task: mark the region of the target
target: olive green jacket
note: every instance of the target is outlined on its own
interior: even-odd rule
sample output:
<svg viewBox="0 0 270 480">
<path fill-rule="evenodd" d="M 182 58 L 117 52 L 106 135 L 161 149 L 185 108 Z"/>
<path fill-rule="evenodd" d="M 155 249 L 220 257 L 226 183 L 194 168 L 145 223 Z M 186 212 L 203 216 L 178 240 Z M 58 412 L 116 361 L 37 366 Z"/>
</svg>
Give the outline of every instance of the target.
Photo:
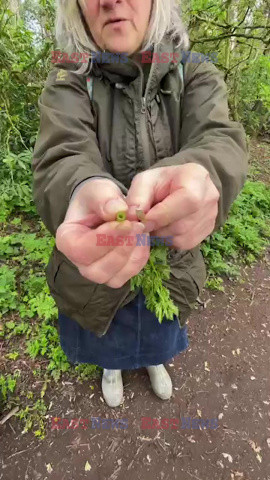
<svg viewBox="0 0 270 480">
<path fill-rule="evenodd" d="M 127 63 L 94 64 L 91 73 L 93 80 L 93 96 L 91 101 L 87 86 L 87 75 L 74 73 L 75 65 L 57 65 L 50 73 L 39 101 L 40 115 L 40 129 L 33 156 L 33 185 L 34 199 L 39 215 L 53 236 L 63 221 L 75 188 L 83 181 L 94 176 L 101 176 L 115 181 L 125 195 L 128 191 L 132 180 L 137 173 L 148 169 L 194 162 L 204 166 L 209 172 L 212 180 L 220 193 L 219 207 L 216 229 L 225 223 L 230 207 L 245 182 L 247 170 L 247 148 L 244 130 L 241 125 L 229 119 L 226 87 L 223 76 L 212 63 L 204 61 L 200 63 L 184 62 L 184 83 L 172 53 L 178 53 L 181 61 L 181 52 L 173 42 L 166 40 L 154 49 L 161 59 L 162 52 L 169 53 L 170 62 L 152 64 L 144 92 L 144 66 L 129 58 Z M 46 274 L 51 293 L 60 311 L 75 320 L 83 327 L 101 336 L 106 333 L 117 310 L 132 300 L 139 291 L 130 292 L 130 281 L 117 290 L 102 284 L 96 284 L 81 276 L 77 268 L 55 247 L 46 270 Z M 183 326 L 205 283 L 206 269 L 199 246 L 191 250 L 185 251 L 173 249 L 169 255 L 172 276 L 165 284 L 169 289 L 173 300 L 180 310 L 179 325 Z"/>
</svg>

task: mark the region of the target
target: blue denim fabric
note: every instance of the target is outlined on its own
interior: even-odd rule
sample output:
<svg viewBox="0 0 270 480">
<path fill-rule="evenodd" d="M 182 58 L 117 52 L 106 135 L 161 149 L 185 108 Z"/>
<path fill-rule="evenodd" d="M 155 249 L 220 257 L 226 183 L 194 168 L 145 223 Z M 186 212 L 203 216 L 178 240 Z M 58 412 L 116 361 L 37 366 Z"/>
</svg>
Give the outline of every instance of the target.
<svg viewBox="0 0 270 480">
<path fill-rule="evenodd" d="M 62 348 L 71 363 L 91 363 L 107 369 L 132 369 L 165 363 L 182 351 L 188 348 L 189 344 L 186 325 L 180 329 L 177 317 L 172 320 L 164 320 L 160 325 L 155 315 L 146 308 L 144 295 L 141 290 L 132 301 L 117 312 L 106 334 L 99 338 L 93 333 L 83 328 L 75 321 L 59 313 L 60 339 Z"/>
</svg>

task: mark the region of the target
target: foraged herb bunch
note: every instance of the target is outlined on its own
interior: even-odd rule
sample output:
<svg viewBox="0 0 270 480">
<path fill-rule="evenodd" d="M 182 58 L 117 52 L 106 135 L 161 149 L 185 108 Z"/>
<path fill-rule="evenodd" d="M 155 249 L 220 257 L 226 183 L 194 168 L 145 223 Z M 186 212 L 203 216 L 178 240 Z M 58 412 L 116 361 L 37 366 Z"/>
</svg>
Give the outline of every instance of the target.
<svg viewBox="0 0 270 480">
<path fill-rule="evenodd" d="M 141 288 L 146 300 L 146 305 L 147 309 L 154 313 L 160 324 L 165 318 L 168 320 L 174 320 L 174 315 L 179 316 L 179 310 L 170 297 L 170 292 L 163 284 L 163 280 L 169 279 L 170 275 L 170 267 L 167 258 L 167 254 L 169 250 L 167 246 L 162 245 L 160 246 L 154 246 L 150 247 L 150 256 L 147 263 L 140 273 L 131 278 L 131 291 L 133 291 L 137 288 Z M 125 212 L 118 212 L 116 219 L 118 221 L 123 221 L 127 218 Z M 137 210 L 137 216 L 139 220 L 144 221 L 144 212 Z"/>
</svg>

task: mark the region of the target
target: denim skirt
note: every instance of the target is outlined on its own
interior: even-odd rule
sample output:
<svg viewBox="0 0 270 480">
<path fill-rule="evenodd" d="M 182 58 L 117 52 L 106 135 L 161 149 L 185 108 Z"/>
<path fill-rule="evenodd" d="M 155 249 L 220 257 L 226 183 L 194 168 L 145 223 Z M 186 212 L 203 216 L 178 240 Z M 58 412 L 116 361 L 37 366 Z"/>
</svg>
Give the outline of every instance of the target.
<svg viewBox="0 0 270 480">
<path fill-rule="evenodd" d="M 179 353 L 188 348 L 189 344 L 186 325 L 180 328 L 177 317 L 172 320 L 164 319 L 160 325 L 156 316 L 146 308 L 144 296 L 141 289 L 137 296 L 129 303 L 117 311 L 106 334 L 100 337 L 86 329 L 82 328 L 76 321 L 60 313 L 58 319 L 61 346 L 69 361 L 74 364 L 89 363 L 108 369 L 135 369 L 152 365 L 163 364 Z"/>
</svg>

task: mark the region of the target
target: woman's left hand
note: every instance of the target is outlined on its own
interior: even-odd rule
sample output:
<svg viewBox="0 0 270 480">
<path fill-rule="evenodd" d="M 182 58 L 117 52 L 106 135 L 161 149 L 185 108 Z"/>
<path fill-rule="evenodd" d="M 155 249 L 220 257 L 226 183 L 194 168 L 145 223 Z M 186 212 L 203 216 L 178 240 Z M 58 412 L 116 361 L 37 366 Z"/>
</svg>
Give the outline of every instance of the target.
<svg viewBox="0 0 270 480">
<path fill-rule="evenodd" d="M 133 220 L 137 218 L 135 212 L 137 208 L 142 209 L 146 214 L 146 232 L 159 237 L 173 237 L 172 243 L 173 247 L 183 250 L 190 250 L 199 244 L 213 232 L 218 211 L 218 203 L 220 195 L 211 179 L 208 171 L 201 165 L 194 163 L 188 163 L 178 166 L 162 167 L 141 172 L 134 177 L 126 199 L 129 209 L 128 219 Z"/>
</svg>

